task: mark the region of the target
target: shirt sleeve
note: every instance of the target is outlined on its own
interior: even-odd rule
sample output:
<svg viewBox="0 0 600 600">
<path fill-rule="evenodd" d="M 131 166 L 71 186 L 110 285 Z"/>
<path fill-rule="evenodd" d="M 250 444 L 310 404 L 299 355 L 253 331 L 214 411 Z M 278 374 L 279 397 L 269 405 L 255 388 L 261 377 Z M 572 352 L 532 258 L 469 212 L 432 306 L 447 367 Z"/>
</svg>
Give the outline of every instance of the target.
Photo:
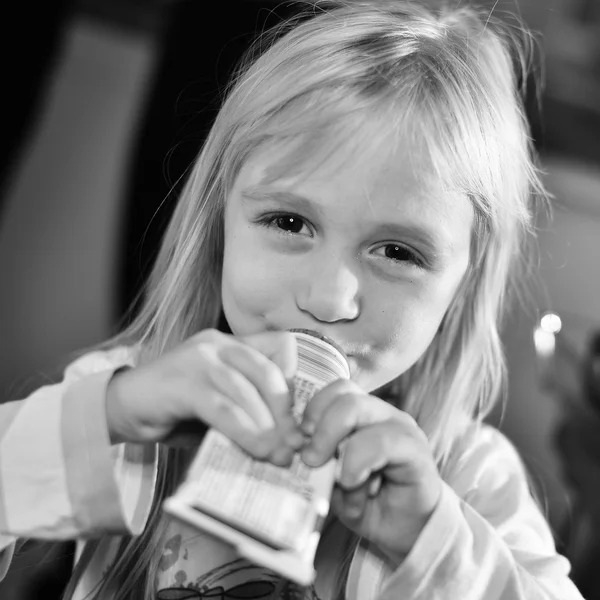
<svg viewBox="0 0 600 600">
<path fill-rule="evenodd" d="M 399 568 L 394 571 L 384 568 L 381 574 L 381 592 L 377 597 L 381 600 L 431 600 L 546 600 L 584 600 L 569 576 L 570 565 L 567 559 L 557 554 L 550 528 L 531 494 L 525 468 L 514 446 L 497 429 L 484 425 L 478 430 L 477 439 L 463 455 L 457 465 L 454 477 L 444 484 L 439 504 L 413 548 Z"/>
<path fill-rule="evenodd" d="M 111 351 L 89 353 L 67 367 L 62 383 L 42 387 L 25 399 L 0 405 L 0 580 L 7 571 L 17 538 L 60 539 L 84 539 L 106 534 L 140 534 L 150 511 L 156 475 L 156 445 L 121 444 L 111 447 L 106 423 L 105 400 L 107 384 L 116 370 L 133 364 L 133 351 L 120 348 Z"/>
</svg>

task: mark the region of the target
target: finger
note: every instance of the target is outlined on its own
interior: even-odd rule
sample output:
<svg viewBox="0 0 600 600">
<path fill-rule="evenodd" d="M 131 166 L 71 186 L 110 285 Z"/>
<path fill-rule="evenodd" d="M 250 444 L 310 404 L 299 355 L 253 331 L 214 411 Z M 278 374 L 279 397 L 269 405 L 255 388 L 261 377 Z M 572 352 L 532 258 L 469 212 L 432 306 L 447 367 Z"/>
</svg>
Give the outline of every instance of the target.
<svg viewBox="0 0 600 600">
<path fill-rule="evenodd" d="M 364 514 L 369 498 L 369 492 L 368 483 L 365 484 L 351 490 L 345 490 L 339 487 L 334 508 L 335 512 L 345 520 L 359 520 Z"/>
<path fill-rule="evenodd" d="M 271 331 L 239 337 L 224 333 L 216 329 L 205 329 L 189 338 L 186 343 L 196 345 L 206 343 L 213 345 L 234 345 L 241 342 L 257 350 L 277 365 L 283 373 L 286 380 L 292 380 L 297 370 L 297 350 L 296 339 L 293 333 L 285 331 Z"/>
<path fill-rule="evenodd" d="M 298 361 L 297 354 L 297 345 L 295 336 L 290 332 L 281 331 L 277 332 L 267 332 L 239 338 L 246 344 L 257 350 L 263 355 L 278 366 L 283 375 L 285 380 L 291 381 L 296 373 Z"/>
<path fill-rule="evenodd" d="M 307 405 L 304 411 L 301 426 L 302 430 L 308 435 L 312 435 L 323 414 L 334 400 L 342 394 L 347 393 L 359 392 L 361 391 L 355 383 L 350 380 L 340 379 L 322 388 L 310 401 Z"/>
<path fill-rule="evenodd" d="M 381 488 L 382 482 L 382 474 L 378 472 L 376 473 L 371 473 L 366 483 L 367 487 L 367 493 L 368 497 L 372 498 L 377 496 Z M 351 438 L 347 438 L 342 441 L 338 447 L 338 454 L 336 462 L 335 477 L 335 482 L 339 483 L 341 478 L 346 449 L 347 446 Z"/>
<path fill-rule="evenodd" d="M 343 456 L 338 473 L 338 483 L 341 488 L 351 490 L 363 485 L 371 486 L 373 496 L 380 491 L 376 488 L 381 484 L 373 480 L 380 478 L 385 470 L 386 479 L 396 483 L 411 483 L 420 477 L 422 466 L 431 462 L 429 448 L 424 446 L 420 438 L 409 434 L 399 421 L 387 420 L 361 429 L 345 440 Z"/>
<path fill-rule="evenodd" d="M 253 347 L 241 343 L 223 348 L 219 353 L 221 359 L 240 373 L 253 387 L 274 420 L 272 426 L 276 424 L 288 431 L 296 428 L 292 413 L 292 401 L 290 392 L 283 373 L 277 365 Z"/>
<path fill-rule="evenodd" d="M 195 405 L 197 413 L 197 418 L 208 426 L 217 430 L 236 443 L 253 457 L 263 460 L 267 459 L 276 449 L 280 444 L 280 437 L 273 431 L 263 431 L 258 428 L 255 422 L 242 407 L 234 402 L 227 396 L 216 390 L 212 390 L 204 402 L 197 402 Z"/>
<path fill-rule="evenodd" d="M 257 432 L 275 428 L 275 422 L 271 412 L 256 388 L 240 371 L 226 363 L 216 360 L 206 374 L 215 388 L 234 403 L 240 406 L 252 420 Z"/>
<path fill-rule="evenodd" d="M 368 494 L 370 498 L 376 497 L 380 492 L 383 480 L 382 478 L 382 474 L 376 473 L 377 474 L 371 475 L 368 486 Z"/>
<path fill-rule="evenodd" d="M 363 392 L 356 392 L 352 391 L 340 394 L 331 400 L 326 408 L 320 415 L 320 419 L 315 426 L 313 435 L 302 451 L 302 458 L 307 465 L 315 467 L 323 464 L 334 455 L 339 444 L 356 430 L 391 418 L 399 411 L 387 403 L 373 396 L 369 396 Z"/>
<path fill-rule="evenodd" d="M 273 417 L 255 387 L 237 370 L 223 361 L 211 342 L 198 344 L 196 350 L 204 364 L 202 375 L 206 383 L 232 402 L 242 408 L 254 423 L 254 430 L 263 431 L 273 428 L 274 424 Z M 194 406 L 199 400 L 207 404 L 209 400 L 192 396 L 191 401 Z M 192 395 L 196 394 L 195 389 L 189 389 Z"/>
</svg>

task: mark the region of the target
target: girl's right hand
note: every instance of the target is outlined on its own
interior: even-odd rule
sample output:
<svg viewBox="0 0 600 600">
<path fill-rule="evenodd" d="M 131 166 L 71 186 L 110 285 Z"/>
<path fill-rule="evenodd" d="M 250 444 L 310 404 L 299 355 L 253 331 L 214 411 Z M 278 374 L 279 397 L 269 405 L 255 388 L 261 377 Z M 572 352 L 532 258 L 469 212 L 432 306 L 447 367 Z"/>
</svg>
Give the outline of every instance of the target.
<svg viewBox="0 0 600 600">
<path fill-rule="evenodd" d="M 175 349 L 144 365 L 116 372 L 108 384 L 106 401 L 107 421 L 111 443 L 132 442 L 140 443 L 159 442 L 180 446 L 198 444 L 209 426 L 219 430 L 256 458 L 267 459 L 278 464 L 287 464 L 295 451 L 302 445 L 303 436 L 292 416 L 292 400 L 287 381 L 291 381 L 297 366 L 296 342 L 293 334 L 286 332 L 267 332 L 240 338 L 212 329 L 197 333 Z"/>
</svg>

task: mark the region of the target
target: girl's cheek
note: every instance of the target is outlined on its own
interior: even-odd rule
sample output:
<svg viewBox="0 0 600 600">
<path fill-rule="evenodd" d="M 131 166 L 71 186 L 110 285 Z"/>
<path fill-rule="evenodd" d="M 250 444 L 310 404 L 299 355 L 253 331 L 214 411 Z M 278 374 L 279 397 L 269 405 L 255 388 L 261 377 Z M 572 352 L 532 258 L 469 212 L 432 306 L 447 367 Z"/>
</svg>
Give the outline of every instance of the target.
<svg viewBox="0 0 600 600">
<path fill-rule="evenodd" d="M 291 284 L 289 275 L 277 268 L 277 265 L 265 263 L 261 264 L 253 264 L 249 265 L 244 276 L 244 280 L 238 289 L 239 302 L 246 304 L 252 312 L 262 313 L 276 305 L 282 297 L 289 294 L 291 289 Z"/>
</svg>

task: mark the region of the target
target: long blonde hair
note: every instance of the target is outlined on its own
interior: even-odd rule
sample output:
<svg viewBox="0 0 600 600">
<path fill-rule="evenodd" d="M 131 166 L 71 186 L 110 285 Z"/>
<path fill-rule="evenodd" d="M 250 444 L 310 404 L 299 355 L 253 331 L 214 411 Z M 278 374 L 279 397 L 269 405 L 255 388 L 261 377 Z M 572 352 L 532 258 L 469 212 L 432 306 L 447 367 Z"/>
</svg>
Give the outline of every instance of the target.
<svg viewBox="0 0 600 600">
<path fill-rule="evenodd" d="M 394 136 L 409 135 L 426 149 L 436 175 L 451 188 L 468 194 L 477 214 L 469 269 L 430 347 L 413 367 L 394 382 L 392 392 L 428 435 L 442 476 L 453 446 L 471 422 L 483 420 L 502 394 L 506 368 L 498 329 L 510 283 L 518 269 L 520 253 L 532 227 L 532 201 L 546 197 L 535 161 L 519 81 L 525 86 L 535 39 L 515 17 L 512 25 L 460 2 L 382 0 L 313 2 L 294 17 L 258 37 L 241 62 L 229 86 L 221 108 L 186 183 L 147 284 L 142 310 L 128 327 L 104 346 L 141 345 L 141 361 L 151 360 L 199 330 L 217 325 L 221 309 L 220 285 L 223 248 L 223 215 L 226 198 L 243 163 L 260 145 L 281 143 L 293 147 L 270 172 L 271 180 L 294 169 L 309 169 L 334 155 L 335 149 L 353 136 L 367 132 L 370 142 L 360 150 L 372 157 Z M 155 576 L 162 551 L 166 526 L 159 504 L 180 482 L 190 453 L 161 448 L 157 489 L 149 522 L 141 537 L 124 539 L 117 559 L 98 590 L 96 598 L 153 600 Z M 82 561 L 66 593 L 69 597 L 86 561 Z"/>
</svg>

